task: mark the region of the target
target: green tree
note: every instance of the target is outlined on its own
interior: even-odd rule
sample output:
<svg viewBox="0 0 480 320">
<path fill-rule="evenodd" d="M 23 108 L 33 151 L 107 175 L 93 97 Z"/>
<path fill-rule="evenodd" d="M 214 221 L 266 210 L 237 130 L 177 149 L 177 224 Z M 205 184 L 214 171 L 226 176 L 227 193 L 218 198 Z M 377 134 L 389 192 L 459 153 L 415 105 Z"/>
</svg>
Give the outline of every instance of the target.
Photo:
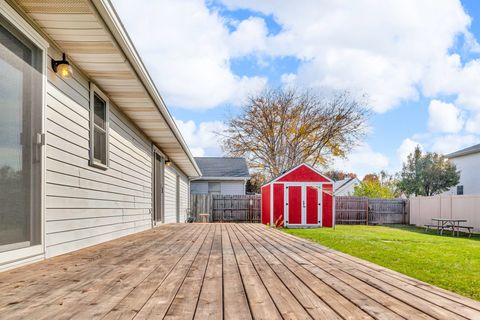
<svg viewBox="0 0 480 320">
<path fill-rule="evenodd" d="M 395 198 L 395 194 L 391 187 L 387 185 L 382 185 L 379 180 L 372 179 L 368 179 L 363 181 L 355 187 L 353 196 L 362 196 L 372 198 Z"/>
<path fill-rule="evenodd" d="M 429 196 L 441 193 L 458 184 L 460 177 L 460 173 L 452 162 L 440 154 L 428 152 L 423 154 L 418 145 L 413 152 L 409 155 L 407 160 L 404 164 L 400 176 L 400 180 L 398 184 L 399 189 L 403 191 L 408 195 Z"/>
</svg>

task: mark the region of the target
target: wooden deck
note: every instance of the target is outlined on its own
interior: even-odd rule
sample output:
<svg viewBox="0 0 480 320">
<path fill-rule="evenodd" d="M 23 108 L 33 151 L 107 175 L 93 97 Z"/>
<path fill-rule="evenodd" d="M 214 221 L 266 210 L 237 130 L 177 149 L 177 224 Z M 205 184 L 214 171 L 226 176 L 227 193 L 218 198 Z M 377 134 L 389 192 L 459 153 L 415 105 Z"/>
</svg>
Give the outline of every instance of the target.
<svg viewBox="0 0 480 320">
<path fill-rule="evenodd" d="M 156 319 L 164 318 L 187 319 L 371 319 L 480 319 L 480 303 L 429 285 L 381 267 L 257 224 L 177 224 L 168 225 L 6 272 L 0 274 L 0 319 Z"/>
</svg>

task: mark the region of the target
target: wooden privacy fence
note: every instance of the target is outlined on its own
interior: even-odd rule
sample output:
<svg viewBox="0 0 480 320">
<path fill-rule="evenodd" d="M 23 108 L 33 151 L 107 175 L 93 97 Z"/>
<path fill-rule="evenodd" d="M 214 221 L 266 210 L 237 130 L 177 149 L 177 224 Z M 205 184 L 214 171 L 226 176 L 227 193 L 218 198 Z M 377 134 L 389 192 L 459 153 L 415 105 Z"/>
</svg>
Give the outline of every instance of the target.
<svg viewBox="0 0 480 320">
<path fill-rule="evenodd" d="M 192 221 L 201 221 L 200 214 L 209 214 L 209 222 L 261 222 L 261 195 L 216 195 L 192 194 L 190 198 L 190 216 Z"/>
<path fill-rule="evenodd" d="M 335 197 L 336 223 L 339 224 L 404 224 L 409 223 L 408 219 L 408 200 L 404 199 L 375 199 L 364 197 L 339 196 Z"/>
<path fill-rule="evenodd" d="M 335 196 L 336 224 L 405 224 L 409 223 L 409 205 L 408 200 L 402 199 L 372 199 L 365 197 Z M 190 221 L 201 221 L 200 214 L 208 214 L 208 221 L 213 222 L 261 222 L 261 195 L 216 195 L 192 194 L 190 198 Z"/>
</svg>

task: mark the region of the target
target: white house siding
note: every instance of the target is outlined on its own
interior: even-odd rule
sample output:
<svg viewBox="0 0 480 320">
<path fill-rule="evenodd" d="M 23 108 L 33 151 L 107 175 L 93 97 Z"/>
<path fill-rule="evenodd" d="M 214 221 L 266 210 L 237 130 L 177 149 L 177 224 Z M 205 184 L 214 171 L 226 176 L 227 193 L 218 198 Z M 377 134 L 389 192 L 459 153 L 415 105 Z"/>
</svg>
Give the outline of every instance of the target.
<svg viewBox="0 0 480 320">
<path fill-rule="evenodd" d="M 77 70 L 73 79 L 64 81 L 48 72 L 46 119 L 46 209 L 45 213 L 46 253 L 47 257 L 68 252 L 150 228 L 152 203 L 151 193 L 152 177 L 151 143 L 131 124 L 115 106 L 110 105 L 109 154 L 110 158 L 109 167 L 106 171 L 89 166 L 89 83 Z"/>
<path fill-rule="evenodd" d="M 189 189 L 189 181 L 187 177 L 183 175 L 181 175 L 180 180 L 180 221 L 178 222 L 185 222 L 187 218 L 187 214 L 189 207 L 190 198 L 188 197 L 190 196 Z"/>
<path fill-rule="evenodd" d="M 221 195 L 245 195 L 245 181 L 216 181 L 212 180 L 211 182 L 220 182 L 221 186 Z M 191 194 L 208 194 L 208 181 L 191 181 L 190 186 L 191 184 Z"/>
<path fill-rule="evenodd" d="M 191 189 L 191 193 L 194 194 L 208 194 L 208 182 L 204 181 L 191 181 L 190 183 Z"/>
<path fill-rule="evenodd" d="M 480 172 L 479 168 L 480 160 L 480 153 L 470 154 L 450 159 L 456 166 L 458 171 L 460 169 L 460 181 L 459 185 L 463 185 L 463 195 L 480 195 Z M 457 190 L 456 186 L 446 193 L 451 194 L 456 194 Z"/>
<path fill-rule="evenodd" d="M 221 184 L 221 191 L 222 195 L 245 195 L 245 182 L 243 181 L 222 181 Z"/>
</svg>

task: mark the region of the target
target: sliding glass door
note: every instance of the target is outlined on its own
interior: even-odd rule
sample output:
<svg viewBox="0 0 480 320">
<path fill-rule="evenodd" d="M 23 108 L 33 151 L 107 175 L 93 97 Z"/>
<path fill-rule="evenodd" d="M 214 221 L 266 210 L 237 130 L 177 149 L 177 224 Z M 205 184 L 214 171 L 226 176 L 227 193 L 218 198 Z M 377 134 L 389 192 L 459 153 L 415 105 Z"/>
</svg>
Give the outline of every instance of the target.
<svg viewBox="0 0 480 320">
<path fill-rule="evenodd" d="M 42 51 L 0 15 L 0 252 L 4 252 L 36 245 L 41 243 L 41 152 L 42 138 L 41 134 L 42 114 Z"/>
</svg>

